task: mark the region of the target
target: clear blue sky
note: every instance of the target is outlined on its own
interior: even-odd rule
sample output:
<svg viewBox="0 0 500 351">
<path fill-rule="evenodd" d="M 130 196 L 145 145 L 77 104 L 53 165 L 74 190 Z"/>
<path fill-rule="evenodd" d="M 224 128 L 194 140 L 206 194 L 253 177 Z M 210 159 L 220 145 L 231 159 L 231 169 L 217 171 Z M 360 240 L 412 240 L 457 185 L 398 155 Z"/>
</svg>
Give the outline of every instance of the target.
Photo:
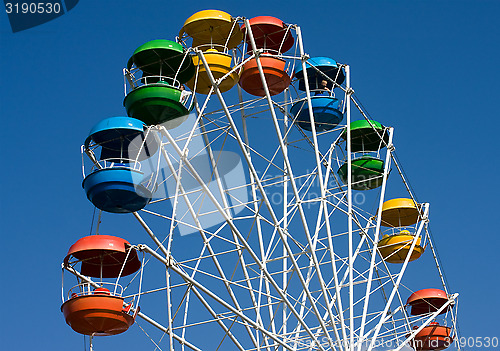
<svg viewBox="0 0 500 351">
<path fill-rule="evenodd" d="M 359 98 L 372 116 L 386 125 L 394 126 L 397 151 L 418 198 L 431 204 L 431 227 L 451 290 L 459 293 L 459 317 L 462 336 L 499 337 L 497 314 L 499 310 L 498 215 L 499 182 L 498 149 L 499 113 L 497 108 L 500 77 L 499 55 L 500 1 L 262 1 L 117 1 L 82 1 L 69 13 L 43 25 L 13 34 L 6 15 L 0 14 L 1 79 L 0 92 L 0 115 L 3 131 L 0 146 L 2 151 L 1 186 L 2 251 L 1 262 L 2 290 L 2 317 L 0 321 L 3 350 L 53 350 L 83 349 L 82 338 L 66 325 L 60 311 L 60 263 L 72 243 L 89 232 L 92 209 L 82 190 L 80 147 L 92 126 L 103 118 L 124 114 L 122 69 L 135 48 L 151 39 L 174 39 L 186 18 L 200 10 L 211 8 L 223 10 L 235 16 L 271 15 L 301 26 L 306 52 L 313 56 L 328 56 L 351 66 L 352 83 Z M 98 349 L 130 349 L 148 342 L 124 335 L 99 339 Z"/>
</svg>

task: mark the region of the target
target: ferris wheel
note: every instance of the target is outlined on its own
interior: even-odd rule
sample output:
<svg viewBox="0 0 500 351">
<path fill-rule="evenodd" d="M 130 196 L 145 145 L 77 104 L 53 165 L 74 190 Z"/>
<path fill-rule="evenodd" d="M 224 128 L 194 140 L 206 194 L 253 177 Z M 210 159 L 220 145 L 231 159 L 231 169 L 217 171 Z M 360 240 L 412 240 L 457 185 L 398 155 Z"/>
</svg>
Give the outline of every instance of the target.
<svg viewBox="0 0 500 351">
<path fill-rule="evenodd" d="M 205 10 L 188 17 L 175 40 L 154 40 L 138 46 L 124 67 L 126 116 L 106 118 L 93 127 L 82 147 L 84 191 L 105 222 L 107 216 L 134 216 L 144 230 L 124 240 L 119 233 L 99 234 L 98 224 L 94 234 L 77 240 L 63 260 L 63 275 L 75 276 L 78 282 L 70 288 L 63 284 L 61 309 L 72 330 L 90 337 L 123 333 L 136 324 L 145 334 L 145 344 L 156 350 L 307 350 L 367 351 L 378 349 L 444 350 L 457 338 L 457 294 L 448 290 L 429 228 L 429 204 L 417 201 L 395 153 L 394 130 L 369 117 L 354 93 L 349 66 L 328 57 L 306 55 L 300 27 L 266 15 L 253 18 L 234 17 L 220 10 Z"/>
</svg>

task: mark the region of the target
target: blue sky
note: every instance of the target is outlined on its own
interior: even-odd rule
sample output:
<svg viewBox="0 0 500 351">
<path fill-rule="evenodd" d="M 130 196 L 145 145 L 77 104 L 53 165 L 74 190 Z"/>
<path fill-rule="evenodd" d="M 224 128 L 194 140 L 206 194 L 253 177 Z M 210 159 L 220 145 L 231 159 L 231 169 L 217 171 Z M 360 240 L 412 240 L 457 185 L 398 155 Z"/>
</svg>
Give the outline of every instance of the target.
<svg viewBox="0 0 500 351">
<path fill-rule="evenodd" d="M 497 145 L 499 125 L 497 102 L 500 69 L 498 63 L 500 30 L 498 24 L 500 1 L 332 1 L 328 2 L 264 1 L 241 2 L 99 1 L 82 1 L 67 14 L 43 25 L 13 34 L 6 15 L 0 14 L 0 36 L 2 80 L 0 87 L 0 114 L 4 132 L 0 142 L 2 152 L 1 197 L 2 235 L 2 344 L 4 349 L 63 350 L 82 347 L 82 337 L 71 331 L 60 313 L 60 264 L 70 245 L 82 236 L 88 234 L 93 210 L 82 189 L 80 147 L 94 123 L 109 116 L 124 115 L 122 70 L 133 50 L 146 41 L 159 38 L 174 39 L 186 18 L 197 11 L 209 8 L 219 9 L 236 16 L 270 15 L 301 26 L 306 52 L 313 56 L 328 56 L 351 66 L 352 83 L 358 97 L 376 120 L 395 127 L 395 143 L 399 157 L 419 199 L 431 204 L 431 227 L 451 290 L 459 293 L 459 315 L 461 335 L 467 337 L 500 337 L 496 312 L 500 309 L 498 297 L 499 281 L 497 212 L 499 171 Z M 127 344 L 130 350 L 135 343 L 122 335 L 99 342 L 99 349 Z"/>
</svg>

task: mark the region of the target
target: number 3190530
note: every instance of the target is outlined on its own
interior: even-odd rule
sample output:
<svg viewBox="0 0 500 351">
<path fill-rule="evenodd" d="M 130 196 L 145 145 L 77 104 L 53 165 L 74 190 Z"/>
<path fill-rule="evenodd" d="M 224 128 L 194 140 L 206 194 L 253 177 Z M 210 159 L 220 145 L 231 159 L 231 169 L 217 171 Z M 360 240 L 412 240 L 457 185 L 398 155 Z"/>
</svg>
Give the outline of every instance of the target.
<svg viewBox="0 0 500 351">
<path fill-rule="evenodd" d="M 48 13 L 46 14 L 55 13 L 61 13 L 61 4 L 56 2 L 57 3 L 45 3 L 41 2 L 39 3 L 33 2 L 28 3 L 13 3 L 15 4 L 9 3 L 5 4 L 7 15 L 12 13 L 17 14 L 29 14 L 27 13 L 33 14 L 37 13 L 39 14 Z"/>
</svg>

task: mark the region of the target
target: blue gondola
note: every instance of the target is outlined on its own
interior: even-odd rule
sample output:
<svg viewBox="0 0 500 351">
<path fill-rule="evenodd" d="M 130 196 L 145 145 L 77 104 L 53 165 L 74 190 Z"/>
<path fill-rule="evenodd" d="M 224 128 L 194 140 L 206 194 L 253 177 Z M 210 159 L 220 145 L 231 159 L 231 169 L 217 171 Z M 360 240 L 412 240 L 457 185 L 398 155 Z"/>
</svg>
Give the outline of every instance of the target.
<svg viewBox="0 0 500 351">
<path fill-rule="evenodd" d="M 335 98 L 328 96 L 313 96 L 311 99 L 311 103 L 314 116 L 316 131 L 319 132 L 330 130 L 339 124 L 343 120 L 343 115 L 339 108 L 340 101 Z M 295 119 L 295 123 L 304 130 L 310 131 L 312 130 L 310 121 L 308 105 L 306 99 L 293 105 L 290 111 Z"/>
<path fill-rule="evenodd" d="M 322 89 L 321 81 L 326 80 L 327 82 L 327 87 L 330 91 L 333 87 L 333 81 L 340 85 L 345 81 L 345 75 L 342 69 L 335 60 L 327 57 L 315 57 L 309 59 L 306 63 L 306 68 L 309 85 L 309 90 Z M 305 91 L 304 73 L 301 65 L 299 65 L 295 71 L 295 76 L 299 81 L 299 90 Z M 325 80 L 325 76 L 329 78 Z"/>
<path fill-rule="evenodd" d="M 82 185 L 86 193 L 89 200 L 98 208 L 104 211 L 114 213 L 128 213 L 137 211 L 145 207 L 151 199 L 153 193 L 141 184 L 144 179 L 144 174 L 140 171 L 125 167 L 108 168 L 100 169 L 88 175 L 84 180 Z"/>
<path fill-rule="evenodd" d="M 101 146 L 100 160 L 121 163 L 128 163 L 132 161 L 142 161 L 152 156 L 159 149 L 159 140 L 154 132 L 147 133 L 147 128 L 142 121 L 129 117 L 111 117 L 103 120 L 96 124 L 91 130 L 88 137 L 85 142 L 85 148 L 88 149 L 91 143 Z"/>
<path fill-rule="evenodd" d="M 98 208 L 106 212 L 119 213 L 128 213 L 137 211 L 145 207 L 152 198 L 152 192 L 143 185 L 145 175 L 140 170 L 140 161 L 146 160 L 157 152 L 159 145 L 159 141 L 155 133 L 141 121 L 128 117 L 114 117 L 103 120 L 93 127 L 84 145 L 87 152 L 92 152 L 100 150 L 99 163 L 98 169 L 86 176 L 82 185 L 90 201 Z"/>
</svg>

